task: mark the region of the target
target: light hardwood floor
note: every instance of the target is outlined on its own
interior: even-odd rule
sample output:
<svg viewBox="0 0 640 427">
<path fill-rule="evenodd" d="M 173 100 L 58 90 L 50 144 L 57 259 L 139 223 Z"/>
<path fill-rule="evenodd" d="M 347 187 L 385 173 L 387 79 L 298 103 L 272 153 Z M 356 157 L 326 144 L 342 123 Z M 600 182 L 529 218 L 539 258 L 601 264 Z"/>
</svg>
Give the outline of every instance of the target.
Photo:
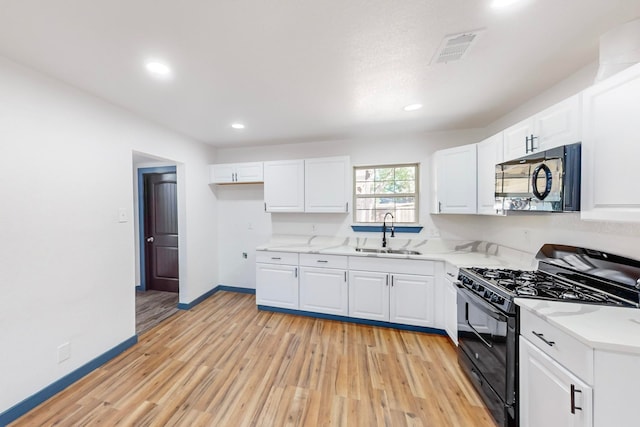
<svg viewBox="0 0 640 427">
<path fill-rule="evenodd" d="M 14 422 L 12 426 L 78 425 L 195 426 L 423 426 L 496 426 L 472 386 L 457 366 L 455 348 L 446 337 L 274 313 L 257 311 L 254 295 L 219 292 L 191 310 L 181 312 L 140 336 L 139 343 Z"/>
</svg>

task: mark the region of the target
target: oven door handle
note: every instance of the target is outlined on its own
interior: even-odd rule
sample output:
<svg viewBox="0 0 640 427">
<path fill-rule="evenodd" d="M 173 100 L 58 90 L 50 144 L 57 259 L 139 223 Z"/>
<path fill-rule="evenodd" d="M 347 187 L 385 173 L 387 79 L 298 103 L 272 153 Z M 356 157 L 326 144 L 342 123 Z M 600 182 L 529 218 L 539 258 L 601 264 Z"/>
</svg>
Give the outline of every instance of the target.
<svg viewBox="0 0 640 427">
<path fill-rule="evenodd" d="M 465 300 L 469 303 L 471 303 L 478 307 L 485 313 L 494 319 L 500 322 L 504 322 L 505 315 L 501 313 L 494 308 L 488 303 L 483 300 L 477 295 L 468 290 L 459 284 L 458 287 L 459 291 L 465 295 Z"/>
<path fill-rule="evenodd" d="M 493 345 L 486 340 L 475 328 L 470 322 L 469 319 L 469 305 L 468 301 L 465 305 L 465 320 L 467 324 L 471 330 L 483 344 L 489 348 L 493 348 Z"/>
</svg>

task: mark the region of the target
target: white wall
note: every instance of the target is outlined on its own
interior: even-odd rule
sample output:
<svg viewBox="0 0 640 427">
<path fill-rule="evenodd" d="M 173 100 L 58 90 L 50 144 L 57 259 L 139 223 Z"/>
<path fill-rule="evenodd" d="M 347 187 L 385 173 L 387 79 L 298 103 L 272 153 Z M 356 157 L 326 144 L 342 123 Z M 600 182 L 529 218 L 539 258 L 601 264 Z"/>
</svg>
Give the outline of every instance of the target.
<svg viewBox="0 0 640 427">
<path fill-rule="evenodd" d="M 87 94 L 0 58 L 0 201 L 0 379 L 0 413 L 101 354 L 135 335 L 134 291 L 135 275 L 132 154 L 134 150 L 171 160 L 178 165 L 179 188 L 181 301 L 189 302 L 217 284 L 216 260 L 216 198 L 207 184 L 207 164 L 213 161 L 213 148 L 167 131 Z M 61 363 L 57 362 L 57 346 L 70 342 L 71 358 Z M 129 216 L 129 222 L 118 223 L 118 208 L 125 208 Z"/>
<path fill-rule="evenodd" d="M 219 273 L 220 282 L 225 285 L 255 288 L 255 247 L 269 240 L 272 234 L 283 234 L 378 237 L 367 233 L 355 233 L 351 230 L 352 214 L 320 214 L 264 213 L 264 199 L 263 184 L 248 185 L 236 185 L 212 186 L 218 198 Z M 479 140 L 481 130 L 471 130 L 426 134 L 414 134 L 313 142 L 252 147 L 219 149 L 217 161 L 221 163 L 268 160 L 277 160 L 349 155 L 353 165 L 368 165 L 421 162 L 421 180 L 420 222 L 425 228 L 419 235 L 397 233 L 397 237 L 416 238 L 426 238 L 432 234 L 435 228 L 428 213 L 430 170 L 430 157 L 435 150 Z M 247 259 L 242 258 L 243 251 L 249 255 Z"/>
</svg>

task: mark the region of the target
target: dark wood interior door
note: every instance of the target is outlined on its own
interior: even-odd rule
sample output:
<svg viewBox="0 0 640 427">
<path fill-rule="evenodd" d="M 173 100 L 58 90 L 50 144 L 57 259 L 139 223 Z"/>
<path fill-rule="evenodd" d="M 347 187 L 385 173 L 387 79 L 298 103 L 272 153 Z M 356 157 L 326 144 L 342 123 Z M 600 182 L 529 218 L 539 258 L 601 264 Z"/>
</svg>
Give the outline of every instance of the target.
<svg viewBox="0 0 640 427">
<path fill-rule="evenodd" d="M 145 240 L 145 267 L 146 289 L 174 292 L 179 292 L 178 256 L 177 190 L 176 179 L 176 173 L 152 173 L 144 175 L 144 188 L 145 212 L 144 216 Z"/>
</svg>

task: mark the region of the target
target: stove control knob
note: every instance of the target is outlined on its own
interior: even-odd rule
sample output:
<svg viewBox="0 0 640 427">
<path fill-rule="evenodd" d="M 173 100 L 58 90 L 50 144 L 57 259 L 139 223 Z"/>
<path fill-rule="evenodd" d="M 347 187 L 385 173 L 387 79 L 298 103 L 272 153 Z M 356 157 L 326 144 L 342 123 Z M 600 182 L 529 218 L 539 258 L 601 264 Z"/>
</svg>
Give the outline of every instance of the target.
<svg viewBox="0 0 640 427">
<path fill-rule="evenodd" d="M 483 292 L 485 288 L 483 287 L 485 286 L 479 285 L 477 287 L 477 291 L 479 292 Z"/>
<path fill-rule="evenodd" d="M 493 294 L 491 297 L 491 302 L 495 303 L 500 305 L 504 303 L 504 298 L 501 297 L 497 294 Z"/>
</svg>

